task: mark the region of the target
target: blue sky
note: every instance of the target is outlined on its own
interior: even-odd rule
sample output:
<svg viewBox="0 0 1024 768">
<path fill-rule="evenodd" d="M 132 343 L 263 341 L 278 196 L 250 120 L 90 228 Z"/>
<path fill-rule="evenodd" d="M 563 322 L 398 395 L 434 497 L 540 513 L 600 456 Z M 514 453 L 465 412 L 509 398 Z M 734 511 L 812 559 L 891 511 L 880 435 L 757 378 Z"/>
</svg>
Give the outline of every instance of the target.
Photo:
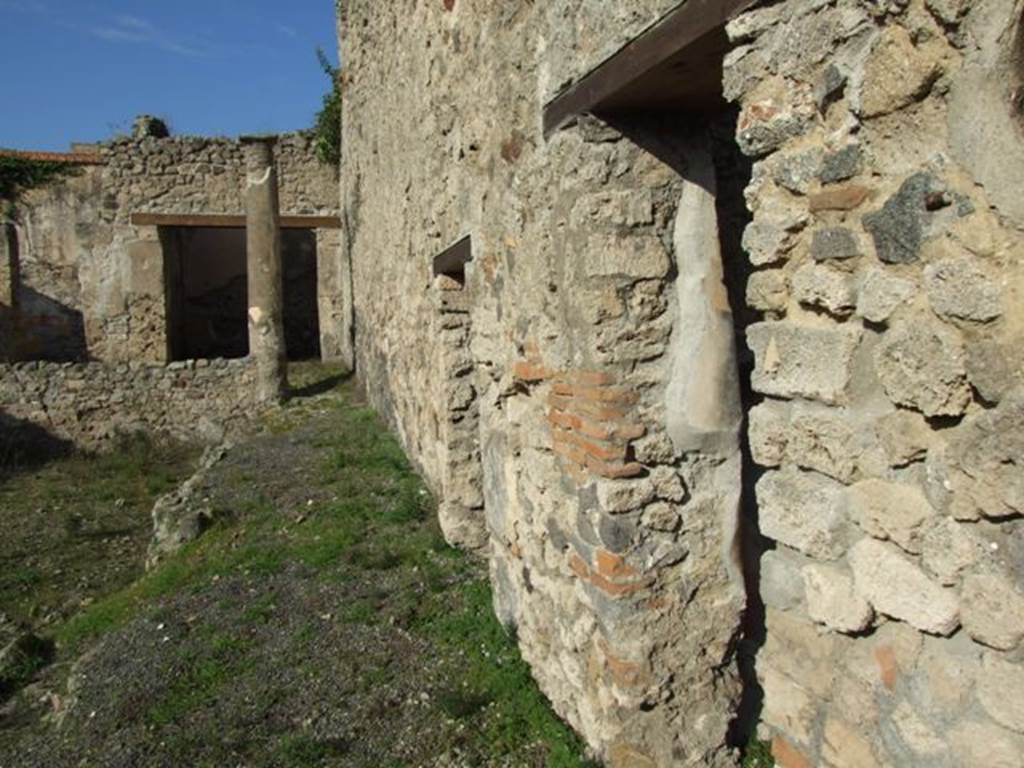
<svg viewBox="0 0 1024 768">
<path fill-rule="evenodd" d="M 167 118 L 175 134 L 232 135 L 249 132 L 278 132 L 308 127 L 329 84 L 316 61 L 315 48 L 320 45 L 334 62 L 337 58 L 333 0 L 0 0 L 0 147 L 66 151 L 72 141 L 98 141 L 128 130 L 135 114 L 148 113 Z"/>
</svg>

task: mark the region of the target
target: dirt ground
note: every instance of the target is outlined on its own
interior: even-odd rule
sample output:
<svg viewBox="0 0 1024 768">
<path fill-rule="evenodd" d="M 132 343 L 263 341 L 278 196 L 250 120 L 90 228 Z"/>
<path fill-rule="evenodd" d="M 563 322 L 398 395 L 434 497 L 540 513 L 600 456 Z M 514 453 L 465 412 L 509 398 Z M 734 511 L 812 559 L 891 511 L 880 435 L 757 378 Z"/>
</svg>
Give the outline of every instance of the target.
<svg viewBox="0 0 1024 768">
<path fill-rule="evenodd" d="M 0 768 L 183 766 L 438 766 L 588 766 L 578 739 L 551 713 L 508 634 L 493 618 L 483 565 L 445 546 L 435 525 L 433 500 L 381 423 L 336 371 L 309 365 L 295 372 L 300 394 L 213 468 L 202 490 L 218 521 L 202 538 L 148 573 L 142 573 L 152 500 L 188 475 L 198 451 L 150 446 L 102 458 L 70 458 L 4 476 L 0 489 L 0 524 L 15 533 L 0 555 L 0 610 L 53 642 L 53 654 L 0 701 Z"/>
</svg>

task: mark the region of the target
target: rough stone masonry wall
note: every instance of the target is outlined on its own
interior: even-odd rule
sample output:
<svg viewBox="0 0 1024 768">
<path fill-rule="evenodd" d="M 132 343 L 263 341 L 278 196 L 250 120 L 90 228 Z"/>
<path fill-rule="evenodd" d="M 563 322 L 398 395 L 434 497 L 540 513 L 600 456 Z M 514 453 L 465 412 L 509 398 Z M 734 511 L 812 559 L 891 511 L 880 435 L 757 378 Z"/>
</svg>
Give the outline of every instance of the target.
<svg viewBox="0 0 1024 768">
<path fill-rule="evenodd" d="M 46 188 L 27 192 L 14 206 L 13 220 L 6 223 L 6 236 L 0 238 L 0 277 L 6 289 L 0 299 L 0 335 L 0 360 L 29 359 L 82 360 L 87 355 L 80 283 L 79 261 L 95 233 L 101 197 L 100 186 L 102 171 L 99 165 L 77 165 L 58 182 Z"/>
<path fill-rule="evenodd" d="M 34 353 L 32 343 L 46 340 L 33 329 L 25 330 L 30 342 L 18 357 L 88 358 L 109 361 L 165 361 L 167 352 L 163 252 L 156 226 L 132 226 L 129 218 L 134 213 L 195 214 L 243 214 L 244 166 L 239 142 L 221 138 L 181 137 L 161 138 L 120 138 L 99 147 L 103 164 L 26 194 L 18 207 L 22 212 L 16 225 L 22 269 L 21 292 L 46 308 L 55 302 L 70 308 L 78 319 L 79 355 L 63 355 L 51 345 L 42 353 Z M 337 211 L 337 171 L 317 161 L 310 136 L 301 133 L 282 135 L 276 147 L 282 212 L 286 214 L 336 215 Z M 336 237 L 326 233 L 318 241 L 318 263 L 324 296 L 333 295 L 337 277 Z M 337 313 L 326 300 L 326 323 L 336 319 Z M 329 339 L 339 335 L 328 325 L 325 334 Z M 327 351 L 332 354 L 334 344 L 328 340 Z"/>
<path fill-rule="evenodd" d="M 753 459 L 765 470 L 757 485 L 761 532 L 773 543 L 761 560 L 760 577 L 768 624 L 756 666 L 764 694 L 763 721 L 781 766 L 1024 766 L 1024 241 L 1020 183 L 1024 145 L 1018 101 L 1021 3 L 1008 0 L 889 0 L 885 2 L 788 0 L 748 13 L 729 26 L 735 47 L 727 59 L 726 94 L 742 105 L 737 141 L 757 162 L 747 198 L 755 219 L 745 234 L 745 248 L 757 270 L 748 283 L 748 303 L 765 315 L 747 334 L 757 362 L 752 384 L 763 399 L 749 415 Z"/>
<path fill-rule="evenodd" d="M 216 443 L 250 423 L 256 407 L 253 363 L 249 359 L 182 361 L 163 366 L 134 363 L 129 364 L 28 362 L 0 366 L 0 425 L 4 439 L 20 445 L 38 439 L 65 441 L 78 448 L 99 451 L 110 447 L 120 436 L 137 432 L 184 441 Z"/>
<path fill-rule="evenodd" d="M 355 0 L 342 5 L 342 55 L 346 63 L 343 196 L 344 251 L 352 272 L 357 371 L 372 401 L 388 417 L 435 490 L 446 491 L 445 478 L 464 477 L 484 499 L 484 509 L 466 503 L 442 524 L 453 541 L 487 538 L 497 613 L 517 634 L 524 655 L 554 706 L 612 766 L 728 765 L 734 758 L 724 744 L 740 688 L 732 653 L 744 595 L 731 561 L 739 481 L 727 423 L 718 450 L 675 444 L 669 434 L 687 435 L 686 411 L 667 393 L 692 380 L 683 318 L 683 296 L 695 297 L 714 315 L 724 304 L 707 242 L 716 243 L 705 136 L 677 129 L 668 142 L 671 166 L 607 127 L 588 119 L 546 141 L 541 134 L 541 107 L 557 85 L 593 66 L 673 3 L 618 6 L 624 25 L 605 24 L 607 3 L 512 4 L 465 0 L 388 4 Z M 445 319 L 462 311 L 441 299 L 430 268 L 433 257 L 468 233 L 474 253 L 458 303 L 469 309 L 466 320 Z M 457 433 L 478 445 L 452 452 L 450 424 L 470 410 L 479 427 Z M 718 381 L 732 356 L 728 342 L 721 358 L 708 354 L 709 382 Z M 701 268 L 713 300 L 708 304 L 699 281 L 677 286 L 675 274 Z"/>
</svg>

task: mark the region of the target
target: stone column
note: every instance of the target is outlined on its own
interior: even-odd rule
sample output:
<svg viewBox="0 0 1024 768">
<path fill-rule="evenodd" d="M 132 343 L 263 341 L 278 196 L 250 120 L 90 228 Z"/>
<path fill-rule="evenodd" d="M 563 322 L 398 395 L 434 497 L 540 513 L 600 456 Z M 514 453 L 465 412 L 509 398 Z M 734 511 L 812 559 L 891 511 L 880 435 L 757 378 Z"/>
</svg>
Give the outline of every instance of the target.
<svg viewBox="0 0 1024 768">
<path fill-rule="evenodd" d="M 245 149 L 247 177 L 246 182 L 246 209 L 249 350 L 257 365 L 256 383 L 258 401 L 265 403 L 280 402 L 286 390 L 286 356 L 283 319 L 282 263 L 278 188 L 274 159 L 275 137 L 243 137 L 241 141 Z"/>
</svg>

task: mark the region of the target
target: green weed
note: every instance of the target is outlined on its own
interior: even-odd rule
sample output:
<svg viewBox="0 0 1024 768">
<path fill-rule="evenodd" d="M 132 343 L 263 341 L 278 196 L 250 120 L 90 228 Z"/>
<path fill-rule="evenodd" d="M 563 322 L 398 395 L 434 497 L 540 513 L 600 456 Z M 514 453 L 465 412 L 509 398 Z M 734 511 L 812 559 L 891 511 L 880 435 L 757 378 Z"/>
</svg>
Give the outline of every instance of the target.
<svg viewBox="0 0 1024 768">
<path fill-rule="evenodd" d="M 774 768 L 775 764 L 771 749 L 770 743 L 765 741 L 751 741 L 743 751 L 743 755 L 741 764 L 742 768 Z"/>
</svg>

